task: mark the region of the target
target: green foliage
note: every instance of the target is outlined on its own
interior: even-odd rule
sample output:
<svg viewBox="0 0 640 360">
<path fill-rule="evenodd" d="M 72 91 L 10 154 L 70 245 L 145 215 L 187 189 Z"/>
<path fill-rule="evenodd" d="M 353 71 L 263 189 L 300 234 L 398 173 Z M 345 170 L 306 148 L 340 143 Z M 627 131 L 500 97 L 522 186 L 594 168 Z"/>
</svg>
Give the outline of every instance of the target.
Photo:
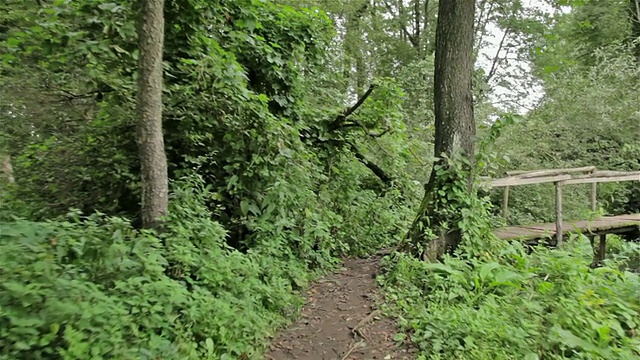
<svg viewBox="0 0 640 360">
<path fill-rule="evenodd" d="M 164 120 L 166 150 L 174 183 L 169 216 L 162 236 L 136 230 L 139 201 L 139 163 L 134 134 L 137 46 L 135 2 L 85 1 L 44 1 L 41 8 L 10 2 L 11 16 L 0 15 L 0 74 L 0 153 L 10 153 L 17 183 L 0 185 L 0 358 L 67 359 L 109 358 L 128 359 L 239 359 L 257 356 L 267 337 L 293 316 L 300 300 L 295 294 L 314 273 L 329 270 L 343 254 L 364 255 L 391 243 L 405 230 L 412 200 L 403 198 L 403 163 L 387 156 L 383 166 L 402 181 L 385 185 L 355 158 L 351 143 L 368 155 L 374 155 L 377 143 L 368 133 L 388 133 L 391 140 L 374 138 L 394 153 L 403 147 L 402 94 L 393 81 L 381 78 L 375 92 L 348 120 L 358 127 L 329 129 L 347 103 L 326 51 L 333 34 L 328 17 L 315 9 L 296 9 L 263 1 L 245 0 L 236 2 L 179 0 L 166 1 Z"/>
<path fill-rule="evenodd" d="M 430 200 L 433 213 L 428 214 L 427 219 L 446 219 L 437 223 L 448 229 L 461 229 L 462 241 L 455 254 L 445 256 L 441 262 L 428 263 L 405 254 L 397 253 L 383 261 L 386 273 L 378 278 L 384 287 L 391 312 L 397 316 L 401 327 L 420 351 L 419 359 L 563 359 L 568 358 L 591 359 L 636 359 L 640 354 L 640 341 L 638 337 L 640 309 L 640 275 L 629 270 L 637 267 L 638 245 L 615 242 L 605 268 L 589 269 L 593 254 L 588 239 L 574 236 L 562 249 L 551 250 L 542 246 L 529 253 L 522 244 L 498 240 L 493 233 L 490 198 L 477 196 L 477 187 L 469 193 L 467 183 L 469 164 L 461 159 L 447 159 L 446 164 L 434 166 L 435 176 L 440 182 Z M 506 130 L 522 125 L 521 119 L 507 114 L 483 131 L 475 166 L 470 170 L 476 174 L 493 174 L 506 164 L 494 151 Z M 428 222 L 423 229 L 428 240 L 438 236 Z"/>
<path fill-rule="evenodd" d="M 259 254 L 242 254 L 224 245 L 225 232 L 221 225 L 211 220 L 211 214 L 204 205 L 209 194 L 200 181 L 186 180 L 176 189 L 165 233 L 160 237 L 133 229 L 127 220 L 97 214 L 84 218 L 73 212 L 64 220 L 36 223 L 24 219 L 2 224 L 0 239 L 1 284 L 0 289 L 1 358 L 78 359 L 115 357 L 121 359 L 230 359 L 253 355 L 265 339 L 300 302 L 292 293 L 292 281 L 302 283 L 307 279 L 304 264 L 295 261 L 285 262 Z"/>
<path fill-rule="evenodd" d="M 301 299 L 294 295 L 315 273 L 331 269 L 341 255 L 364 255 L 394 243 L 405 234 L 433 162 L 432 86 L 435 1 L 426 12 L 398 1 L 371 4 L 366 1 L 242 1 L 166 0 L 164 127 L 174 193 L 165 233 L 157 235 L 138 230 L 139 166 L 134 131 L 137 61 L 136 2 L 100 0 L 31 2 L 10 0 L 0 3 L 0 155 L 10 154 L 17 183 L 0 185 L 0 359 L 156 359 L 228 359 L 256 357 L 266 338 L 292 316 Z M 540 248 L 530 257 L 518 246 L 497 243 L 491 234 L 490 202 L 467 194 L 467 164 L 432 169 L 445 182 L 437 204 L 449 227 L 462 229 L 464 237 L 457 257 L 432 266 L 401 256 L 388 264 L 390 271 L 384 278 L 388 293 L 415 341 L 427 358 L 630 358 L 638 355 L 638 276 L 623 269 L 637 267 L 638 250 L 614 241 L 609 255 L 616 259 L 608 268 L 588 271 L 585 243 L 579 239 L 576 249 L 552 253 Z M 525 12 L 521 3 L 487 2 L 486 18 L 540 41 L 532 55 L 536 72 L 545 82 L 546 100 L 522 120 L 508 114 L 479 129 L 480 149 L 473 175 L 497 175 L 505 170 L 592 165 L 611 170 L 640 170 L 637 120 L 638 68 L 623 43 L 629 27 L 620 21 L 623 2 L 590 1 L 570 15 L 558 17 L 555 27 L 516 17 Z M 550 221 L 553 195 L 550 187 L 511 190 L 514 222 Z M 598 189 L 605 212 L 629 211 L 637 186 L 603 185 Z M 564 196 L 571 217 L 581 216 L 587 203 L 585 188 Z M 371 83 L 377 88 L 349 118 L 339 117 Z M 486 123 L 497 111 L 478 96 L 478 123 Z M 384 183 L 367 162 L 373 162 L 392 179 Z M 477 71 L 478 88 L 483 88 L 483 73 Z M 327 13 L 301 6 L 321 5 Z M 420 37 L 412 25 L 421 20 Z"/>
<path fill-rule="evenodd" d="M 639 69 L 630 53 L 620 55 L 629 49 L 625 47 L 611 46 L 593 51 L 598 64 L 587 68 L 575 66 L 554 72 L 553 80 L 548 80 L 546 88 L 546 99 L 537 109 L 526 116 L 524 120 L 511 127 L 509 134 L 498 140 L 496 149 L 509 156 L 510 162 L 500 166 L 500 172 L 513 169 L 534 170 L 539 169 L 596 166 L 599 170 L 640 171 L 639 154 L 640 144 L 636 135 L 640 132 L 640 124 L 637 120 L 636 108 L 638 89 Z M 553 221 L 554 187 L 546 185 L 514 187 L 510 196 L 510 221 L 523 224 L 535 221 Z M 638 211 L 637 196 L 640 186 L 637 182 L 598 184 L 598 200 L 603 212 L 613 214 Z M 567 219 L 583 218 L 589 211 L 588 186 L 567 186 L 564 198 Z M 499 192 L 495 192 L 493 200 L 497 204 L 501 200 Z"/>
<path fill-rule="evenodd" d="M 404 257 L 398 259 L 394 269 L 384 278 L 388 286 L 392 286 L 388 296 L 402 313 L 403 326 L 411 332 L 412 341 L 419 346 L 425 359 L 469 358 L 474 359 L 547 358 L 552 359 L 575 358 L 587 359 L 604 358 L 632 359 L 637 357 L 640 342 L 637 336 L 640 307 L 637 302 L 640 280 L 637 274 L 608 268 L 588 270 L 589 259 L 582 253 L 584 249 L 551 253 L 543 248 L 527 256 L 523 249 L 516 246 L 506 246 L 490 260 L 447 258 L 444 263 L 426 264 Z"/>
<path fill-rule="evenodd" d="M 597 54 L 593 51 L 613 45 L 618 46 L 626 42 L 631 36 L 631 22 L 628 14 L 630 2 L 626 0 L 591 0 L 578 3 L 572 2 L 573 7 L 570 12 L 556 16 L 553 26 L 542 29 L 543 33 L 537 44 L 542 45 L 534 48 L 534 61 L 538 68 L 539 74 L 545 79 L 549 79 L 547 74 L 573 66 L 588 67 L 597 64 Z"/>
<path fill-rule="evenodd" d="M 332 263 L 331 254 L 341 251 L 368 251 L 359 247 L 351 235 L 331 241 L 351 205 L 342 207 L 340 200 L 360 199 L 358 205 L 367 208 L 389 208 L 390 199 L 370 194 L 380 186 L 355 161 L 348 161 L 351 169 L 325 172 L 349 154 L 346 140 L 368 148 L 366 131 L 379 133 L 388 128 L 402 128 L 398 110 L 400 95 L 392 83 L 382 80 L 376 92 L 352 117 L 363 128 L 327 130 L 344 106 L 344 98 L 332 89 L 332 80 L 320 71 L 328 69 L 325 49 L 332 35 L 329 19 L 321 12 L 246 0 L 229 5 L 223 2 L 178 0 L 167 2 L 165 58 L 166 84 L 164 118 L 166 147 L 172 179 L 195 171 L 213 186 L 214 195 L 209 201 L 209 208 L 229 232 L 228 243 L 242 252 L 273 240 L 272 253 L 306 259 L 312 267 Z M 75 207 L 88 214 L 96 210 L 112 215 L 138 216 L 139 167 L 133 133 L 136 51 L 135 10 L 131 4 L 98 1 L 46 3 L 41 11 L 30 10 L 34 23 L 11 29 L 9 40 L 3 43 L 5 71 L 12 76 L 12 89 L 21 89 L 5 101 L 13 116 L 0 116 L 7 135 L 3 145 L 10 149 L 18 185 L 9 196 L 30 205 L 25 214 L 34 220 L 59 215 Z M 27 83 L 23 82 L 22 63 L 34 64 L 35 77 Z M 44 115 L 34 111 L 42 105 L 23 99 L 47 98 Z M 351 181 L 354 186 L 342 187 L 341 181 Z M 333 187 L 345 192 L 321 192 Z"/>
<path fill-rule="evenodd" d="M 489 358 L 502 359 L 560 359 L 569 358 L 592 359 L 633 359 L 640 355 L 640 340 L 637 335 L 639 328 L 640 304 L 637 296 L 640 291 L 640 276 L 627 270 L 614 268 L 620 264 L 610 260 L 608 267 L 590 270 L 591 250 L 586 238 L 579 237 L 572 240 L 564 250 L 553 250 L 540 247 L 530 254 L 518 243 L 501 242 L 492 235 L 487 200 L 467 200 L 471 207 L 462 213 L 458 225 L 466 235 L 456 257 L 446 256 L 442 262 L 427 263 L 402 254 L 396 254 L 384 262 L 388 272 L 379 279 L 385 287 L 392 311 L 398 315 L 401 327 L 409 332 L 411 341 L 418 346 L 421 352 L 420 359 L 485 359 Z M 623 246 L 618 258 L 626 261 L 630 257 L 637 257 L 637 247 Z"/>
</svg>

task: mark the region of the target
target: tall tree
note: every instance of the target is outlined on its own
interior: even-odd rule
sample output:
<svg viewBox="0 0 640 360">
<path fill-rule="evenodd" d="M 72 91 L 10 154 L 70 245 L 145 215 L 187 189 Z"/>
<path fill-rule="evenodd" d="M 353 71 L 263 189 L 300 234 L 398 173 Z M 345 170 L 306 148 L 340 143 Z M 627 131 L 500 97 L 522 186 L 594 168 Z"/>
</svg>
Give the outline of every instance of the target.
<svg viewBox="0 0 640 360">
<path fill-rule="evenodd" d="M 166 214 L 168 209 L 168 173 L 162 126 L 163 54 L 164 32 L 164 0 L 142 0 L 139 33 L 139 66 L 137 116 L 137 140 L 141 165 L 142 191 L 142 203 L 141 216 L 144 227 L 158 229 L 160 224 L 159 218 Z"/>
<path fill-rule="evenodd" d="M 11 158 L 10 155 L 7 155 L 0 153 L 0 159 L 2 159 L 2 162 L 0 174 L 0 179 L 5 178 L 8 183 L 13 183 L 16 181 L 15 180 L 13 176 L 13 170 L 11 162 Z"/>
<path fill-rule="evenodd" d="M 475 0 L 442 1 L 439 6 L 435 46 L 434 96 L 435 120 L 435 156 L 439 158 L 434 167 L 418 214 L 408 234 L 409 241 L 416 249 L 423 248 L 422 255 L 425 260 L 434 261 L 447 251 L 452 251 L 458 246 L 462 235 L 456 224 L 454 216 L 459 216 L 460 212 L 443 210 L 453 205 L 452 182 L 456 180 L 453 171 L 442 171 L 437 169 L 446 170 L 449 164 L 446 159 L 473 159 L 474 153 L 475 122 L 473 111 L 472 79 L 473 61 Z M 425 229 L 435 230 L 435 238 L 427 239 Z M 472 178 L 464 179 L 470 190 Z"/>
<path fill-rule="evenodd" d="M 629 12 L 631 24 L 632 32 L 632 38 L 635 42 L 634 47 L 634 52 L 637 62 L 640 63 L 640 0 L 629 0 Z"/>
</svg>

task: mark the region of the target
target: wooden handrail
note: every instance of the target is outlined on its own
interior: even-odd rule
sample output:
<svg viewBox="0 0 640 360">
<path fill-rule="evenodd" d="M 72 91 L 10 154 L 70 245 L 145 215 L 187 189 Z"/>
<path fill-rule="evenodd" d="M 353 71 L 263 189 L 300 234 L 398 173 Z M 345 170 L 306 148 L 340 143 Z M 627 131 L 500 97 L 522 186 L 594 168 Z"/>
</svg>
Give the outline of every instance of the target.
<svg viewBox="0 0 640 360">
<path fill-rule="evenodd" d="M 555 176 L 548 176 L 532 178 L 509 177 L 493 180 L 490 182 L 490 186 L 495 187 L 509 186 L 526 185 L 534 184 L 551 183 L 568 180 L 572 179 L 571 175 L 557 175 Z"/>
<path fill-rule="evenodd" d="M 582 172 L 590 172 L 595 171 L 596 167 L 594 166 L 586 166 L 588 167 L 573 168 L 557 169 L 535 170 L 525 170 L 507 171 L 508 177 L 515 176 L 533 177 L 538 176 L 549 176 L 566 174 Z"/>
<path fill-rule="evenodd" d="M 527 185 L 549 183 L 554 183 L 556 191 L 555 207 L 556 225 L 556 236 L 557 246 L 560 246 L 563 240 L 563 218 L 562 195 L 563 185 L 586 184 L 591 184 L 590 199 L 590 205 L 591 211 L 595 212 L 597 208 L 597 183 L 606 182 L 640 181 L 640 171 L 629 172 L 619 171 L 597 171 L 595 166 L 589 166 L 585 167 L 561 169 L 552 169 L 528 171 L 507 171 L 507 177 L 496 179 L 483 179 L 483 185 L 491 188 L 498 187 L 504 187 L 502 211 L 505 221 L 508 217 L 508 211 L 509 191 L 511 186 Z M 587 172 L 587 174 L 579 175 L 582 172 Z"/>
<path fill-rule="evenodd" d="M 519 175 L 490 180 L 485 178 L 484 185 L 491 187 L 499 187 L 525 185 L 548 183 L 554 183 L 560 181 L 564 181 L 568 184 L 580 184 L 606 182 L 640 181 L 640 171 L 628 172 L 598 171 L 594 171 L 584 175 L 571 175 L 567 174 L 561 175 L 549 175 L 549 173 L 544 173 L 540 172 L 535 175 L 530 175 L 534 173 L 523 174 L 524 176 Z"/>
<path fill-rule="evenodd" d="M 599 176 L 579 178 L 577 177 L 566 181 L 566 184 L 582 184 L 591 183 L 612 182 L 635 181 L 640 181 L 640 171 L 635 173 L 630 173 L 626 175 L 610 176 L 597 177 Z"/>
</svg>

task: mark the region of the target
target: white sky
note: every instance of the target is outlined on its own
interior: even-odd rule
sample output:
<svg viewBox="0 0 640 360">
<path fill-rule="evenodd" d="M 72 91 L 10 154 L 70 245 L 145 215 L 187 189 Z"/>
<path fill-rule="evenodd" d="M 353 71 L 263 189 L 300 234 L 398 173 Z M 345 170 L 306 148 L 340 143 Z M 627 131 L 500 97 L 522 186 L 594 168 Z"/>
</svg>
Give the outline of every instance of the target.
<svg viewBox="0 0 640 360">
<path fill-rule="evenodd" d="M 535 81 L 531 73 L 531 64 L 527 61 L 520 60 L 511 55 L 501 65 L 490 85 L 492 86 L 493 92 L 489 99 L 498 107 L 503 110 L 511 110 L 523 114 L 534 108 L 543 96 L 544 91 L 541 85 Z M 481 49 L 476 65 L 484 69 L 487 74 L 491 70 L 492 60 L 498 51 L 500 42 L 504 34 L 504 30 L 500 29 L 494 22 L 487 25 L 488 34 L 485 39 L 489 44 Z M 543 1 L 529 0 L 523 0 L 523 4 L 527 8 L 539 10 L 549 13 L 553 13 L 554 9 Z M 496 82 L 499 77 L 499 80 L 506 80 L 511 86 L 503 86 Z M 563 13 L 569 11 L 569 8 L 562 8 Z M 504 56 L 504 50 L 503 48 L 500 55 Z"/>
</svg>

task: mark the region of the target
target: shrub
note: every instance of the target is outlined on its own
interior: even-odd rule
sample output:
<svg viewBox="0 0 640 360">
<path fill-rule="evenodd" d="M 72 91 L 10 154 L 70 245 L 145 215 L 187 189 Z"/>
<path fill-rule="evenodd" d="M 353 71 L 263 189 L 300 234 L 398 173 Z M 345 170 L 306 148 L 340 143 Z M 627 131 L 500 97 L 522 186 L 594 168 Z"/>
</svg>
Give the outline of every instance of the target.
<svg viewBox="0 0 640 360">
<path fill-rule="evenodd" d="M 176 190 L 165 233 L 160 238 L 148 232 L 135 230 L 126 219 L 99 214 L 83 217 L 73 211 L 65 219 L 37 222 L 20 219 L 1 223 L 0 244 L 0 359 L 93 359 L 106 358 L 129 359 L 226 359 L 248 357 L 258 351 L 264 340 L 300 302 L 292 291 L 292 281 L 304 282 L 307 276 L 304 265 L 293 260 L 286 261 L 257 254 L 243 254 L 225 245 L 225 231 L 213 220 L 204 203 L 208 191 L 198 182 L 191 181 Z"/>
<path fill-rule="evenodd" d="M 570 249 L 552 250 L 540 247 L 529 256 L 520 244 L 501 244 L 493 254 L 485 257 L 461 258 L 447 257 L 443 263 L 426 263 L 400 255 L 394 261 L 386 260 L 386 266 L 391 270 L 381 280 L 385 284 L 394 309 L 401 315 L 401 325 L 411 333 L 411 339 L 421 349 L 421 359 L 637 359 L 640 354 L 640 338 L 638 332 L 640 325 L 640 275 L 616 269 L 616 265 L 590 270 L 590 248 L 587 239 L 577 238 Z"/>
</svg>

